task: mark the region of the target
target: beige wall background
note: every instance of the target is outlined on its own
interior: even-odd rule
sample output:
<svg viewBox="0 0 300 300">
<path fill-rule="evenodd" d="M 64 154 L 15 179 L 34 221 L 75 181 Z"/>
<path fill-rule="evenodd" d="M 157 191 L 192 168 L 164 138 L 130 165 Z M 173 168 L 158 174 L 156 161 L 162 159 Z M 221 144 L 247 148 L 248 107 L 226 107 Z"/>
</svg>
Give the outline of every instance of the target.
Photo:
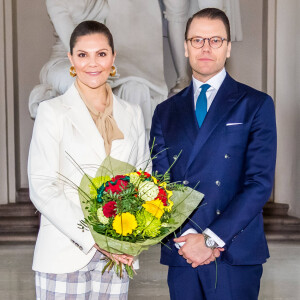
<svg viewBox="0 0 300 300">
<path fill-rule="evenodd" d="M 300 134 L 299 132 L 300 124 L 300 59 L 299 55 L 300 51 L 300 44 L 299 40 L 300 36 L 300 22 L 299 18 L 300 6 L 300 0 L 291 0 L 287 1 L 281 0 L 277 0 L 276 49 L 276 111 L 278 134 L 278 149 L 277 164 L 275 184 L 275 198 L 278 202 L 287 203 L 290 205 L 289 215 L 300 216 L 300 185 Z"/>
<path fill-rule="evenodd" d="M 6 165 L 7 157 L 7 150 L 6 143 L 7 145 L 6 132 L 6 91 L 5 93 L 6 87 L 6 82 L 5 77 L 6 79 L 5 60 L 5 48 L 4 43 L 0 43 L 0 178 L 7 178 L 7 169 Z M 1 181 L 3 187 L 0 192 L 0 198 L 6 200 L 8 195 L 7 184 L 7 180 L 3 179 Z M 0 40 L 4 42 L 5 36 L 5 28 L 3 23 L 1 23 L 0 32 Z M 4 2 L 0 1 L 0 20 L 5 20 L 4 17 L 5 13 L 3 3 Z"/>
<path fill-rule="evenodd" d="M 16 79 L 15 89 L 16 101 L 18 109 L 17 119 L 18 123 L 16 145 L 17 153 L 16 165 L 18 166 L 17 171 L 17 183 L 18 187 L 28 187 L 27 170 L 27 159 L 33 124 L 33 120 L 29 117 L 28 104 L 29 95 L 33 87 L 39 83 L 39 73 L 43 65 L 49 58 L 51 52 L 51 48 L 54 42 L 53 28 L 47 13 L 45 2 L 38 0 L 13 0 L 14 6 L 15 37 L 14 57 L 15 59 L 15 81 Z"/>
<path fill-rule="evenodd" d="M 251 86 L 262 91 L 263 82 L 262 77 L 262 71 L 265 66 L 265 62 L 263 62 L 263 51 L 264 53 L 263 44 L 263 7 L 264 1 L 260 0 L 240 0 L 240 6 L 242 19 L 243 41 L 239 42 L 233 42 L 232 45 L 231 57 L 227 61 L 226 69 L 235 79 Z M 165 39 L 164 37 L 165 55 L 165 76 L 168 87 L 172 87 L 175 83 L 176 77 L 171 55 L 168 48 L 168 40 L 165 32 L 164 31 Z"/>
<path fill-rule="evenodd" d="M 240 6 L 242 19 L 243 41 L 239 42 L 233 42 L 232 45 L 231 59 L 229 57 L 227 69 L 230 74 L 237 80 L 253 87 L 259 90 L 263 90 L 263 82 L 262 74 L 265 63 L 263 60 L 263 18 L 267 18 L 263 14 L 263 1 L 259 0 L 254 0 L 250 1 L 240 0 Z"/>
<path fill-rule="evenodd" d="M 227 69 L 234 78 L 255 88 L 266 91 L 268 86 L 275 86 L 275 88 L 268 91 L 275 95 L 278 129 L 279 144 L 274 197 L 276 202 L 281 202 L 290 204 L 292 215 L 300 216 L 300 205 L 298 201 L 300 194 L 300 188 L 297 183 L 300 178 L 299 154 L 298 147 L 300 143 L 300 139 L 298 131 L 300 120 L 299 114 L 300 106 L 299 102 L 300 88 L 298 83 L 300 78 L 300 59 L 297 54 L 300 46 L 299 37 L 299 25 L 300 0 L 240 0 L 244 41 L 233 43 L 231 57 L 227 64 Z M 0 47 L 0 147 L 0 166 L 6 164 L 6 173 L 0 168 L 0 184 L 8 183 L 2 178 L 15 177 L 16 189 L 28 187 L 27 172 L 27 158 L 33 123 L 28 113 L 28 100 L 30 92 L 35 85 L 39 83 L 39 73 L 44 63 L 48 60 L 54 40 L 54 32 L 47 13 L 44 1 L 36 0 L 0 0 L 4 7 L 11 5 L 11 12 L 8 11 L 8 19 L 10 12 L 12 17 L 13 41 L 11 46 L 13 58 L 7 69 L 1 68 L 1 60 L 5 51 Z M 164 60 L 166 81 L 169 88 L 175 84 L 175 72 L 168 45 L 167 35 L 164 35 Z M 4 158 L 13 156 L 7 154 L 8 144 L 8 137 L 11 133 L 15 134 L 14 141 L 15 173 L 7 175 L 10 168 Z M 7 83 L 5 78 L 8 68 L 13 68 L 13 76 L 14 80 L 13 93 L 8 97 L 2 90 Z M 14 129 L 7 127 L 12 122 L 5 123 L 3 117 L 7 116 L 7 109 L 10 105 L 14 107 Z M 0 196 L 0 203 L 13 202 L 13 197 L 5 197 L 6 191 L 1 191 Z M 273 23 L 268 22 L 270 8 L 277 12 L 274 16 Z M 6 40 L 2 36 L 7 30 L 0 22 L 0 39 Z M 270 38 L 276 47 L 275 53 L 268 43 Z M 273 61 L 268 65 L 270 53 L 275 55 Z M 0 10 L 0 16 L 6 12 Z M 3 56 L 7 57 L 7 53 Z"/>
</svg>

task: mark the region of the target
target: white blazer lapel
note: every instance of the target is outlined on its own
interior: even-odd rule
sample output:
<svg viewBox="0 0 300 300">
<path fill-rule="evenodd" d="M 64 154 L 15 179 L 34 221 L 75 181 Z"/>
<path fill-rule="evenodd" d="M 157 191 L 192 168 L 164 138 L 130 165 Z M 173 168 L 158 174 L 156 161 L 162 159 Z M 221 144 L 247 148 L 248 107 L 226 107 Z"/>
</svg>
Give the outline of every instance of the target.
<svg viewBox="0 0 300 300">
<path fill-rule="evenodd" d="M 127 110 L 128 108 L 128 106 L 124 103 L 125 102 L 117 97 L 118 96 L 113 95 L 113 116 L 117 124 L 119 129 L 121 130 L 124 135 L 124 137 L 127 136 L 130 130 L 130 127 L 132 123 L 132 116 L 128 114 Z"/>
<path fill-rule="evenodd" d="M 76 88 L 73 84 L 67 92 L 63 95 L 64 99 L 64 104 L 69 107 L 67 114 L 67 116 L 74 126 L 84 139 L 86 145 L 92 147 L 102 161 L 106 156 L 103 139 L 96 126 L 86 106 L 82 100 Z"/>
</svg>

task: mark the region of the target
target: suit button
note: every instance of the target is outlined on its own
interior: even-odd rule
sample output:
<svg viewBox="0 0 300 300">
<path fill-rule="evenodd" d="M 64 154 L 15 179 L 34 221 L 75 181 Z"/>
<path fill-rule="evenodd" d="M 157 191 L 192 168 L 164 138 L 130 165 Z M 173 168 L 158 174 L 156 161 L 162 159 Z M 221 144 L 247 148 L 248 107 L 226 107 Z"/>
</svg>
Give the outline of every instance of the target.
<svg viewBox="0 0 300 300">
<path fill-rule="evenodd" d="M 217 209 L 216 212 L 217 215 L 220 215 L 221 213 L 219 209 Z"/>
<path fill-rule="evenodd" d="M 175 160 L 177 160 L 178 156 L 176 155 L 174 155 L 173 158 Z"/>
<path fill-rule="evenodd" d="M 224 158 L 225 156 L 225 159 L 229 159 L 230 157 L 230 155 L 229 154 L 225 154 Z"/>
<path fill-rule="evenodd" d="M 79 248 L 82 252 L 83 248 L 82 245 L 81 247 L 80 245 Z"/>
<path fill-rule="evenodd" d="M 217 186 L 220 186 L 221 184 L 221 182 L 217 180 L 216 182 L 215 182 Z"/>
<path fill-rule="evenodd" d="M 188 185 L 189 183 L 189 181 L 185 180 L 183 182 L 184 185 Z"/>
</svg>

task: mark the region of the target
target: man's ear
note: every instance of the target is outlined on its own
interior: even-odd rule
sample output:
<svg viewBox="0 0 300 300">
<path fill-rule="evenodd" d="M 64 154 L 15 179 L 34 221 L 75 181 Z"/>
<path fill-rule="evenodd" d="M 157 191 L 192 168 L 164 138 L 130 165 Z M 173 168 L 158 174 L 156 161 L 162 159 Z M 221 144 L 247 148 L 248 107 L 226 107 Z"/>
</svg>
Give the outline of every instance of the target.
<svg viewBox="0 0 300 300">
<path fill-rule="evenodd" d="M 227 49 L 226 57 L 229 58 L 231 53 L 231 42 L 228 42 Z"/>
<path fill-rule="evenodd" d="M 189 57 L 187 45 L 187 43 L 185 40 L 184 42 L 185 56 L 187 59 Z"/>
</svg>

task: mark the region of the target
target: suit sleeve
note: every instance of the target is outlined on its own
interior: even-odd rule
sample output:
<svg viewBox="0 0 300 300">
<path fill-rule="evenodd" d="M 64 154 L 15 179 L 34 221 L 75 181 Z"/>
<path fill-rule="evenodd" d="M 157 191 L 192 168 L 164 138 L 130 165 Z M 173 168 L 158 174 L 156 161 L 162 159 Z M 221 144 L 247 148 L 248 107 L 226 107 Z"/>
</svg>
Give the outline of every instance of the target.
<svg viewBox="0 0 300 300">
<path fill-rule="evenodd" d="M 78 244 L 79 248 L 86 254 L 89 252 L 95 243 L 91 234 L 88 230 L 83 232 L 77 227 L 79 222 L 84 219 L 83 213 L 79 204 L 79 199 L 77 204 L 66 197 L 64 191 L 64 185 L 58 174 L 60 162 L 59 151 L 62 127 L 62 122 L 57 115 L 57 111 L 46 101 L 39 105 L 38 113 L 35 121 L 29 154 L 28 167 L 29 187 L 31 200 L 35 206 L 47 220 L 53 224 L 56 228 L 70 239 L 73 243 Z M 74 186 L 74 193 L 77 193 L 77 189 Z"/>
<path fill-rule="evenodd" d="M 234 198 L 217 219 L 216 219 L 207 227 L 225 242 L 228 247 L 234 238 L 243 231 L 252 220 L 262 211 L 263 207 L 268 200 L 272 190 L 275 168 L 277 140 L 276 135 L 276 131 L 275 112 L 273 100 L 268 96 L 257 111 L 254 117 L 250 131 L 247 150 L 245 154 L 244 167 L 244 181 L 240 191 Z"/>
<path fill-rule="evenodd" d="M 153 172 L 157 171 L 159 174 L 163 174 L 168 170 L 170 166 L 167 154 L 167 148 L 165 142 L 164 136 L 163 135 L 161 121 L 159 117 L 159 106 L 156 107 L 153 117 L 151 129 L 150 134 L 150 139 L 149 146 L 151 150 L 151 154 L 153 167 Z"/>
</svg>

